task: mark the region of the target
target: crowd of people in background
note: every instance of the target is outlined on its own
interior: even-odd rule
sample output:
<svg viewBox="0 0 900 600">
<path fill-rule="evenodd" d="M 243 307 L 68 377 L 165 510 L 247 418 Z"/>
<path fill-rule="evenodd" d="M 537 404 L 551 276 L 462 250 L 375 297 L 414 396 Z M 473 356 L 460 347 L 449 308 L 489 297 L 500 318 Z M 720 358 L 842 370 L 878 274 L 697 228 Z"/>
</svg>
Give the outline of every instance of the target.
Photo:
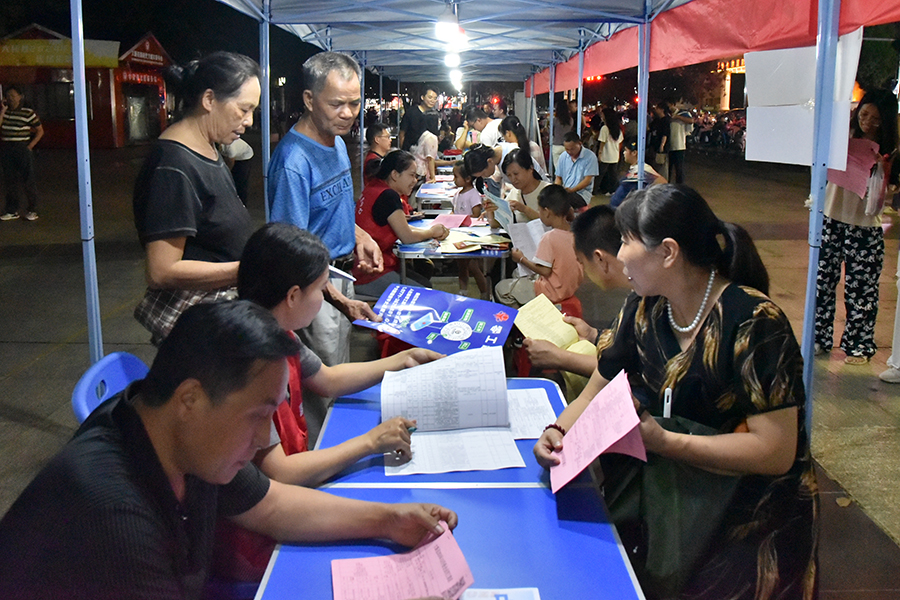
<svg viewBox="0 0 900 600">
<path fill-rule="evenodd" d="M 379 383 L 384 373 L 442 359 L 432 351 L 414 349 L 373 362 L 349 365 L 350 321 L 379 319 L 367 302 L 401 279 L 394 243 L 439 242 L 450 234 L 443 223 L 417 228 L 409 200 L 422 182 L 434 182 L 440 165 L 452 165 L 453 212 L 497 224 L 498 203 L 506 201 L 515 224 L 539 220 L 546 228 L 532 257 L 512 246 L 511 260 L 533 275 L 490 277 L 474 260 L 458 262 L 460 291 L 474 278 L 482 298 L 520 307 L 541 293 L 558 306 L 570 306 L 585 277 L 615 303 L 597 327 L 569 314 L 583 349 L 562 351 L 525 338 L 519 347 L 536 367 L 562 370 L 571 402 L 533 447 L 539 465 L 552 467 L 570 429 L 596 395 L 622 370 L 628 373 L 641 436 L 656 469 L 668 469 L 707 503 L 699 516 L 674 507 L 698 498 L 667 489 L 643 500 L 640 515 L 617 501 L 642 465 L 608 462 L 605 499 L 648 597 L 735 598 L 814 598 L 817 582 L 817 492 L 806 425 L 801 352 L 786 316 L 768 296 L 769 275 L 747 230 L 719 219 L 699 193 L 684 185 L 687 141 L 708 130 L 709 119 L 678 98 L 650 104 L 645 164 L 640 165 L 638 112 L 605 105 L 584 116 L 573 102 L 560 101 L 535 140 L 504 99 L 447 111 L 438 105 L 440 90 L 426 85 L 399 121 L 395 148 L 390 128 L 366 111 L 363 189 L 355 189 L 345 141 L 359 118 L 361 68 L 351 56 L 320 52 L 304 63 L 303 113 L 290 128 L 282 128 L 269 166 L 266 198 L 273 223 L 255 228 L 234 168 L 249 155 L 233 145 L 251 124 L 260 98 L 260 67 L 246 56 L 220 51 L 167 74 L 180 99 L 178 117 L 149 151 L 134 188 L 133 204 L 136 233 L 145 251 L 147 291 L 134 313 L 160 349 L 148 375 L 99 408 L 0 521 L 0 555 L 0 588 L 3 597 L 199 597 L 210 574 L 259 581 L 275 540 L 324 541 L 377 537 L 410 546 L 458 520 L 452 509 L 430 504 L 377 504 L 338 499 L 311 489 L 358 459 L 390 449 L 409 458 L 411 421 L 395 418 L 335 448 L 311 451 L 333 397 Z M 816 353 L 831 352 L 836 281 L 845 262 L 848 318 L 841 344 L 848 364 L 865 364 L 876 350 L 872 338 L 884 244 L 880 218 L 888 193 L 897 192 L 897 98 L 888 92 L 870 92 L 852 114 L 850 138 L 859 141 L 875 164 L 864 195 L 829 183 L 817 299 Z M 18 91 L 10 87 L 0 113 L 3 167 L 28 196 L 27 220 L 37 219 L 30 151 L 42 135 L 38 116 L 22 108 Z M 647 550 L 663 538 L 691 560 L 675 578 L 654 572 Z M 410 285 L 429 286 L 429 274 L 409 270 Z M 12 195 L 2 219 L 18 218 L 18 195 Z M 892 357 L 885 381 L 900 382 L 900 364 Z M 712 485 L 712 478 L 728 475 L 729 486 Z"/>
</svg>

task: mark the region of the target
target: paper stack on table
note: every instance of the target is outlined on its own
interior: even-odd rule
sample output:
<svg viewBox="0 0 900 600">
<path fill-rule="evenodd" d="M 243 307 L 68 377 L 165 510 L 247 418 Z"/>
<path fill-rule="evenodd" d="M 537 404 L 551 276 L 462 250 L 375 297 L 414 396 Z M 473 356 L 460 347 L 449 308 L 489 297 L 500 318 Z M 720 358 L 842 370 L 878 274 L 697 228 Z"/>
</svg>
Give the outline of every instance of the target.
<svg viewBox="0 0 900 600">
<path fill-rule="evenodd" d="M 599 455 L 606 452 L 612 452 L 630 455 L 646 462 L 646 453 L 638 426 L 640 421 L 633 404 L 630 387 L 625 372 L 623 370 L 597 394 L 565 436 L 562 450 L 557 453 L 560 463 L 550 468 L 551 490 L 555 493 L 580 473 Z"/>
<path fill-rule="evenodd" d="M 382 422 L 399 415 L 417 421 L 417 430 L 412 436 L 412 460 L 402 465 L 392 464 L 386 458 L 385 475 L 396 475 L 476 470 L 491 470 L 525 466 L 514 439 L 537 438 L 546 423 L 556 418 L 545 392 L 534 393 L 530 390 L 507 392 L 503 355 L 501 347 L 484 347 L 459 353 L 411 369 L 386 373 L 381 388 Z M 516 417 L 514 425 L 510 426 L 512 414 Z"/>
<path fill-rule="evenodd" d="M 427 539 L 413 550 L 407 553 L 358 559 L 340 559 L 331 561 L 333 594 L 334 600 L 397 600 L 436 597 L 458 599 L 475 580 L 459 546 L 446 523 L 441 522 L 444 531 L 441 535 Z"/>
</svg>

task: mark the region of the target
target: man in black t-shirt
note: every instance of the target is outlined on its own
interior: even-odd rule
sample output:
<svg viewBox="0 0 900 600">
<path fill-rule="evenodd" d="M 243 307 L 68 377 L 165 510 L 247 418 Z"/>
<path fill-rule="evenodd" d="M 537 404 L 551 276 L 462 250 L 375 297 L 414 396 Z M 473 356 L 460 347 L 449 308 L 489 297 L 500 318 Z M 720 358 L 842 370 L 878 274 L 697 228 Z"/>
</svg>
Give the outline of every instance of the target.
<svg viewBox="0 0 900 600">
<path fill-rule="evenodd" d="M 0 523 L 0 599 L 200 599 L 208 575 L 216 517 L 225 515 L 247 529 L 285 541 L 318 541 L 379 537 L 413 547 L 429 531 L 440 532 L 440 519 L 455 527 L 456 515 L 450 510 L 428 504 L 378 504 L 338 498 L 315 490 L 269 481 L 251 461 L 259 447 L 268 445 L 273 412 L 286 395 L 288 372 L 285 358 L 299 351 L 295 338 L 281 329 L 271 313 L 248 301 L 196 305 L 185 311 L 161 346 L 148 375 L 93 411 L 74 437 L 25 490 Z"/>
</svg>

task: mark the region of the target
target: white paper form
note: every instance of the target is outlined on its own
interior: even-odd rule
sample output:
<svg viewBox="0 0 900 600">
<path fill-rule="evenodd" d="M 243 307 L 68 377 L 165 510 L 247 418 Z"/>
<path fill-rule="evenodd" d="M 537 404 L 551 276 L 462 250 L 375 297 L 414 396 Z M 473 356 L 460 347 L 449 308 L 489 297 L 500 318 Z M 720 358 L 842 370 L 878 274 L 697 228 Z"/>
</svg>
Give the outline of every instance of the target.
<svg viewBox="0 0 900 600">
<path fill-rule="evenodd" d="M 436 361 L 401 371 L 385 373 L 381 390 L 382 422 L 398 416 L 416 420 L 418 431 L 431 431 L 480 427 L 505 427 L 509 425 L 508 401 L 502 347 L 494 346 L 463 351 Z"/>
<path fill-rule="evenodd" d="M 511 224 L 507 230 L 510 235 L 513 246 L 522 251 L 526 258 L 533 261 L 535 257 L 539 243 L 544 233 L 551 229 L 543 224 L 538 218 L 525 223 L 521 223 Z M 532 270 L 519 263 L 517 269 L 518 275 L 524 277 L 535 274 Z"/>
<path fill-rule="evenodd" d="M 508 391 L 510 423 L 514 439 L 539 439 L 546 425 L 555 422 L 557 417 L 555 413 L 545 390 L 539 389 L 520 389 Z"/>
<path fill-rule="evenodd" d="M 519 467 L 525 468 L 525 464 L 518 450 L 510 428 L 506 427 L 492 427 L 460 430 L 456 431 L 414 432 L 411 437 L 412 458 L 408 463 L 394 466 L 390 464 L 391 454 L 385 457 L 385 476 L 442 473 L 459 471 L 490 470 Z"/>
<path fill-rule="evenodd" d="M 536 588 L 520 588 L 498 589 L 478 589 L 470 588 L 461 595 L 461 600 L 540 600 L 539 590 Z"/>
<path fill-rule="evenodd" d="M 336 559 L 331 562 L 333 594 L 334 600 L 394 600 L 433 597 L 456 599 L 460 597 L 465 589 L 473 584 L 474 578 L 462 552 L 446 523 L 441 522 L 444 532 L 439 536 L 418 546 L 409 553 L 356 559 Z"/>
</svg>

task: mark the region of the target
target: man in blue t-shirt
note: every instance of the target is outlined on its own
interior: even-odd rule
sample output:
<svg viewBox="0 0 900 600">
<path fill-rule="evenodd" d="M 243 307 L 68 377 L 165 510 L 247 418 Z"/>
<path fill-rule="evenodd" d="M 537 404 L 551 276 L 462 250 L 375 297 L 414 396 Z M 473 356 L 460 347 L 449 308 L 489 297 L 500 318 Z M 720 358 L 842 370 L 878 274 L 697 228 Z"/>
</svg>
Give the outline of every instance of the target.
<svg viewBox="0 0 900 600">
<path fill-rule="evenodd" d="M 341 53 L 324 52 L 309 58 L 303 66 L 305 112 L 295 126 L 291 128 L 275 149 L 269 165 L 267 194 L 271 220 L 290 223 L 318 235 L 329 249 L 333 266 L 349 272 L 355 263 L 365 271 L 380 272 L 384 266 L 380 249 L 368 233 L 355 225 L 355 199 L 348 155 L 342 136 L 349 133 L 360 109 L 360 66 L 350 57 Z M 346 280 L 332 279 L 326 289 L 326 301 L 313 323 L 298 335 L 329 367 L 349 361 L 350 321 L 359 318 L 378 319 L 367 303 L 353 300 L 353 286 Z M 306 392 L 303 403 L 312 445 L 317 436 L 330 401 Z"/>
<path fill-rule="evenodd" d="M 586 204 L 590 206 L 593 186 L 593 178 L 599 174 L 599 166 L 597 155 L 584 147 L 577 133 L 570 131 L 564 135 L 564 145 L 565 151 L 560 157 L 558 163 L 555 183 L 564 187 L 570 192 L 577 193 L 584 199 Z"/>
</svg>

